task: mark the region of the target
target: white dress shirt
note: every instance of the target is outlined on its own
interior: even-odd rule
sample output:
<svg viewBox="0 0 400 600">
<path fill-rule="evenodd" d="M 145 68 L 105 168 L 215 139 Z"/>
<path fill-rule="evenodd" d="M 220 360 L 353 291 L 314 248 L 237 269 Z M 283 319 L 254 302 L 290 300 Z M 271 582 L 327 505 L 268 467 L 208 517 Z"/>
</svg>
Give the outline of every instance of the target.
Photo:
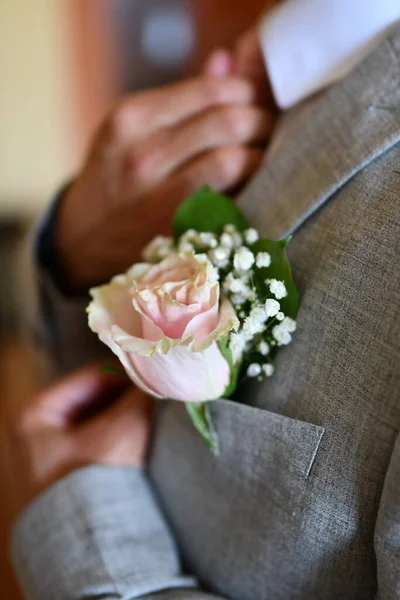
<svg viewBox="0 0 400 600">
<path fill-rule="evenodd" d="M 288 108 L 330 84 L 344 77 L 368 55 L 400 20 L 400 0 L 288 0 L 276 6 L 263 17 L 259 25 L 261 43 L 272 87 L 277 104 L 283 109 Z"/>
</svg>

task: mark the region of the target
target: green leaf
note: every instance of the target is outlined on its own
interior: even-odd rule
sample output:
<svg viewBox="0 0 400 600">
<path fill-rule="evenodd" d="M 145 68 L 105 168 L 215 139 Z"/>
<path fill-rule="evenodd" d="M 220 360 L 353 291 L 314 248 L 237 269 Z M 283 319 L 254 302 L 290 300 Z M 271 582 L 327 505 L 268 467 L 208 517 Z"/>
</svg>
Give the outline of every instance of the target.
<svg viewBox="0 0 400 600">
<path fill-rule="evenodd" d="M 186 408 L 193 424 L 214 455 L 218 457 L 219 449 L 218 438 L 212 423 L 209 407 L 209 402 L 198 403 L 190 402 L 185 402 Z"/>
<path fill-rule="evenodd" d="M 231 376 L 230 382 L 225 391 L 222 397 L 229 399 L 236 389 L 238 385 L 239 369 L 235 366 L 233 361 L 232 354 L 229 348 L 229 338 L 227 337 L 219 342 L 219 347 L 222 354 L 230 366 Z"/>
<path fill-rule="evenodd" d="M 101 372 L 106 373 L 112 374 L 124 377 L 125 378 L 129 378 L 125 371 L 119 369 L 112 366 L 102 366 L 100 369 Z"/>
<path fill-rule="evenodd" d="M 287 296 L 279 301 L 284 314 L 292 318 L 296 317 L 299 305 L 299 296 L 293 280 L 290 265 L 286 253 L 285 248 L 290 239 L 288 238 L 279 241 L 275 241 L 264 238 L 254 243 L 251 248 L 254 253 L 263 252 L 268 252 L 271 257 L 271 263 L 270 267 L 258 269 L 256 270 L 253 278 L 253 282 L 256 288 L 261 301 L 264 301 L 267 297 L 271 297 L 268 284 L 264 283 L 266 279 L 275 279 L 284 281 L 288 294 Z"/>
<path fill-rule="evenodd" d="M 229 198 L 212 190 L 212 189 L 206 186 L 181 203 L 175 214 L 173 226 L 174 236 L 176 240 L 189 229 L 193 229 L 197 231 L 221 234 L 223 227 L 228 224 L 234 225 L 239 231 L 243 231 L 249 228 L 249 224 L 234 202 Z"/>
<path fill-rule="evenodd" d="M 287 237 L 277 241 L 278 244 L 283 248 L 285 248 L 292 238 L 293 236 L 291 236 L 291 235 Z"/>
</svg>

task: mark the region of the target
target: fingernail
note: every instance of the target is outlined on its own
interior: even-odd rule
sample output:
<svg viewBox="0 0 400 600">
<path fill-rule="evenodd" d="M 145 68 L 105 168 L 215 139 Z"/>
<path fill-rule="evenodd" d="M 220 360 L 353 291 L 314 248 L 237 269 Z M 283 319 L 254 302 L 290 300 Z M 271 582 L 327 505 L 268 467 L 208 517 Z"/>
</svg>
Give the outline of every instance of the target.
<svg viewBox="0 0 400 600">
<path fill-rule="evenodd" d="M 204 68 L 205 73 L 213 76 L 220 77 L 226 76 L 232 73 L 233 61 L 231 55 L 227 50 L 223 49 L 219 49 L 214 51 L 206 62 Z"/>
</svg>

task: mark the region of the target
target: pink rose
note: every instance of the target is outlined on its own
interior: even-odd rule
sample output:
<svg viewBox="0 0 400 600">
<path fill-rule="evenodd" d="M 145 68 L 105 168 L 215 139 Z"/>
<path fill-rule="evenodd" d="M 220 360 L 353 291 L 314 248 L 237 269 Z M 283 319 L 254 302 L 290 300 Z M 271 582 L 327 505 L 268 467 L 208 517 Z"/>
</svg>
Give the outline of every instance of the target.
<svg viewBox="0 0 400 600">
<path fill-rule="evenodd" d="M 158 398 L 171 398 L 176 400 L 198 402 L 216 399 L 222 396 L 230 380 L 230 367 L 220 350 L 218 342 L 227 336 L 230 331 L 239 325 L 234 309 L 225 297 L 220 304 L 220 287 L 215 275 L 215 270 L 205 255 L 195 255 L 190 252 L 170 256 L 156 265 L 145 263 L 136 264 L 124 275 L 115 276 L 109 284 L 91 290 L 92 301 L 88 309 L 90 327 L 99 337 L 118 357 L 132 381 L 146 392 Z"/>
</svg>

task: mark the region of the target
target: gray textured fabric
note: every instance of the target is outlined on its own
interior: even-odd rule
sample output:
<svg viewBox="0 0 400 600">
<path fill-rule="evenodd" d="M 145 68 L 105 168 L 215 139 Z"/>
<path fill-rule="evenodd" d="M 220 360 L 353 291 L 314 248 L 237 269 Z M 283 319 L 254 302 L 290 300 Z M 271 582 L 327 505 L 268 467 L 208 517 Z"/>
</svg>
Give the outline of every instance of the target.
<svg viewBox="0 0 400 600">
<path fill-rule="evenodd" d="M 287 249 L 302 300 L 294 342 L 278 355 L 275 376 L 261 387 L 257 382 L 240 387 L 236 400 L 247 403 L 247 414 L 238 405 L 219 407 L 223 455 L 216 465 L 192 433 L 182 407 L 171 406 L 161 417 L 151 465 L 156 488 L 187 565 L 208 588 L 238 600 L 304 598 L 373 598 L 378 586 L 373 540 L 376 520 L 386 471 L 400 426 L 400 283 L 399 256 L 400 224 L 400 34 L 396 35 L 344 82 L 287 115 L 266 158 L 266 165 L 240 198 L 241 207 L 265 235 L 278 238 L 297 232 Z M 388 525 L 393 540 L 382 558 L 382 598 L 395 598 L 400 575 L 398 556 L 400 539 L 394 520 Z M 305 444 L 314 440 L 316 425 L 326 428 L 308 477 L 301 477 L 293 471 L 294 455 L 301 459 Z M 287 432 L 286 416 L 305 427 L 300 440 Z M 238 418 L 228 439 L 224 440 L 224 424 L 230 410 Z M 400 500 L 392 484 L 387 484 L 392 503 L 399 508 Z M 276 419 L 282 419 L 282 433 L 276 434 Z"/>
<path fill-rule="evenodd" d="M 287 250 L 302 299 L 295 341 L 278 355 L 275 376 L 263 385 L 257 383 L 241 386 L 236 399 L 245 404 L 217 400 L 212 409 L 221 442 L 221 456 L 215 461 L 191 426 L 183 406 L 171 403 L 160 410 L 149 469 L 153 488 L 179 548 L 183 568 L 196 576 L 205 591 L 235 600 L 353 600 L 378 598 L 392 600 L 400 597 L 399 441 L 395 444 L 400 427 L 400 272 L 399 268 L 400 110 L 400 34 L 399 30 L 348 78 L 283 118 L 263 167 L 239 200 L 249 219 L 266 235 L 277 238 L 296 232 Z M 149 597 L 155 600 L 206 600 L 211 597 L 196 590 L 174 590 L 176 573 L 172 572 L 164 591 Z M 37 552 L 37 537 L 21 522 L 18 534 L 19 544 Z M 64 588 L 54 580 L 55 592 L 50 588 L 43 597 L 80 598 L 79 594 L 63 596 Z M 50 511 L 51 491 L 47 501 L 39 501 L 31 520 L 41 527 L 40 504 Z M 95 542 L 108 555 L 129 550 L 103 546 L 101 539 Z M 52 557 L 54 572 L 63 571 L 66 559 Z M 20 577 L 34 586 L 22 564 Z M 43 560 L 51 561 L 50 547 L 43 550 Z M 158 567 L 148 554 L 149 573 Z M 147 552 L 145 541 L 131 552 Z M 58 343 L 63 343 L 62 327 L 58 328 Z M 120 519 L 131 520 L 126 507 Z M 126 598 L 137 597 L 133 586 Z M 108 565 L 96 565 L 102 574 Z M 16 552 L 16 563 L 21 564 L 21 555 Z"/>
<path fill-rule="evenodd" d="M 56 484 L 28 507 L 17 523 L 14 535 L 13 554 L 19 575 L 27 598 L 37 600 L 66 600 L 88 598 L 137 598 L 167 587 L 188 587 L 194 585 L 194 578 L 180 575 L 180 567 L 173 539 L 161 515 L 145 476 L 139 469 L 93 466 L 76 471 Z M 35 540 L 34 548 L 27 540 Z"/>
<path fill-rule="evenodd" d="M 377 560 L 379 587 L 379 598 L 400 598 L 400 435 L 398 435 L 396 443 L 386 477 L 384 488 L 381 499 L 375 531 L 375 549 Z"/>
</svg>

